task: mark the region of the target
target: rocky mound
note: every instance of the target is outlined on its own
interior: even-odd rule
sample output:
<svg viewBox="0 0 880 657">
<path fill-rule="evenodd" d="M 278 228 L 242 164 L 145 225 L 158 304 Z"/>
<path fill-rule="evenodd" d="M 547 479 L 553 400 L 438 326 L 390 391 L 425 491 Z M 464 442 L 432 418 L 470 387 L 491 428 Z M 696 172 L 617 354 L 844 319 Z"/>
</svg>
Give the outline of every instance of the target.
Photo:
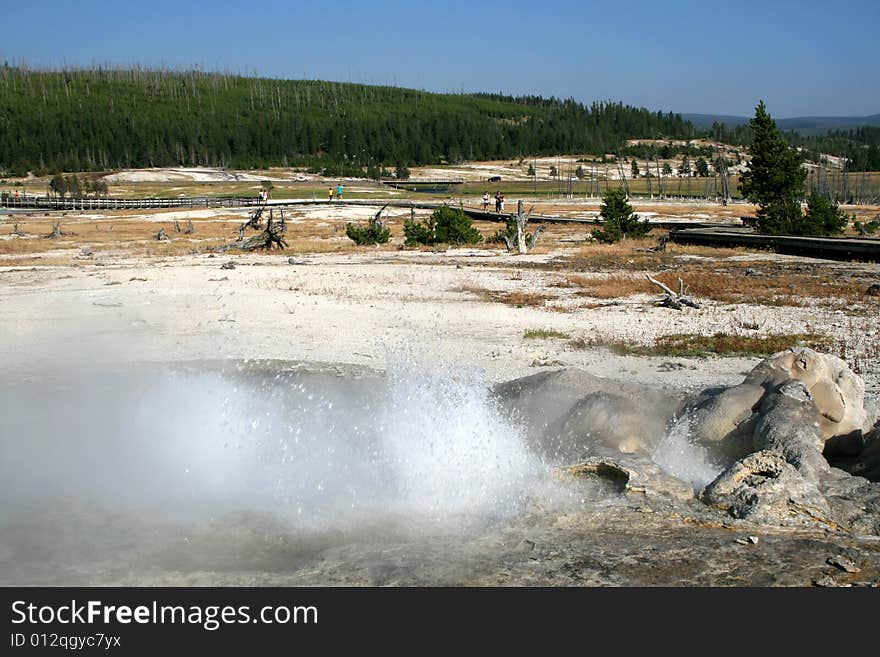
<svg viewBox="0 0 880 657">
<path fill-rule="evenodd" d="M 864 383 L 841 359 L 802 347 L 773 355 L 755 367 L 737 387 L 709 389 L 689 399 L 675 393 L 606 380 L 575 369 L 546 372 L 503 384 L 495 390 L 504 404 L 527 423 L 532 448 L 561 467 L 602 462 L 619 469 L 640 480 L 644 490 L 670 491 L 667 474 L 661 476 L 654 459 L 657 446 L 681 417 L 688 418 L 690 449 L 708 451 L 724 470 L 702 490 L 693 492 L 699 499 L 735 518 L 783 526 L 823 526 L 830 529 L 880 535 L 880 484 L 880 429 L 880 422 L 869 428 L 864 405 Z"/>
</svg>

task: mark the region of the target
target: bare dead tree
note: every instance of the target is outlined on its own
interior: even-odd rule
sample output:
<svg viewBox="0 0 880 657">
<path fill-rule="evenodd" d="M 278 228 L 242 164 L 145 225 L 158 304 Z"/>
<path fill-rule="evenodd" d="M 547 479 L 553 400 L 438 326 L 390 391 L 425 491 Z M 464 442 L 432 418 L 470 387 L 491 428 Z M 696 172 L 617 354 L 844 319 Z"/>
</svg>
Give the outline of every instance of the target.
<svg viewBox="0 0 880 657">
<path fill-rule="evenodd" d="M 170 238 L 164 228 L 163 226 L 159 231 L 156 236 L 157 241 L 170 241 Z"/>
<path fill-rule="evenodd" d="M 190 235 L 195 233 L 195 231 L 193 223 L 191 219 L 187 219 L 187 225 L 185 229 L 183 231 L 184 234 Z"/>
<path fill-rule="evenodd" d="M 683 279 L 679 278 L 679 291 L 677 293 L 661 282 L 653 278 L 648 273 L 646 275 L 647 280 L 653 284 L 661 288 L 665 294 L 664 298 L 660 300 L 658 305 L 672 308 L 678 310 L 682 310 L 683 306 L 695 308 L 701 308 L 698 303 L 685 295 Z"/>
<path fill-rule="evenodd" d="M 261 204 L 253 213 L 248 220 L 248 221 L 242 224 L 239 229 L 239 234 L 238 241 L 243 241 L 245 230 L 250 227 L 256 230 L 260 230 L 262 226 L 261 218 L 265 206 Z"/>
<path fill-rule="evenodd" d="M 617 159 L 617 166 L 622 186 L 628 199 L 630 196 L 630 192 L 625 172 L 622 163 L 618 152 Z"/>
<path fill-rule="evenodd" d="M 541 233 L 545 230 L 545 226 L 541 225 L 534 231 L 528 236 L 527 244 L 528 250 L 532 250 L 536 245 L 539 237 Z"/>
<path fill-rule="evenodd" d="M 173 224 L 174 224 L 174 228 L 177 233 L 181 233 L 181 227 L 178 219 L 174 219 Z"/>
<path fill-rule="evenodd" d="M 15 236 L 22 237 L 24 237 L 26 234 L 20 227 L 18 223 L 14 223 L 13 225 L 11 234 Z"/>
<path fill-rule="evenodd" d="M 283 211 L 281 211 L 281 217 L 279 222 L 275 222 L 273 211 L 270 210 L 269 218 L 267 220 L 265 229 L 256 235 L 245 240 L 234 246 L 237 248 L 247 251 L 259 250 L 260 249 L 270 250 L 277 246 L 281 251 L 288 246 L 284 238 L 287 229 Z"/>
<path fill-rule="evenodd" d="M 649 252 L 655 253 L 664 252 L 666 249 L 667 243 L 669 240 L 669 235 L 662 235 L 658 240 L 657 244 L 651 247 L 643 248 L 637 248 L 636 251 Z"/>
<path fill-rule="evenodd" d="M 61 228 L 61 222 L 60 221 L 56 222 L 53 222 L 52 232 L 48 235 L 46 237 L 50 239 L 57 239 L 65 234 Z"/>
</svg>

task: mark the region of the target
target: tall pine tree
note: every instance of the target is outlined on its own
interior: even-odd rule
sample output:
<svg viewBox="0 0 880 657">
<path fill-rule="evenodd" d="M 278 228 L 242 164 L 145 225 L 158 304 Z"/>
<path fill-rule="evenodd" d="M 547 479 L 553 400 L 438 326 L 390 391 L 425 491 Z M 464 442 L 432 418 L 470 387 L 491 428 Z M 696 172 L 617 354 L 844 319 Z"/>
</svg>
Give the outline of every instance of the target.
<svg viewBox="0 0 880 657">
<path fill-rule="evenodd" d="M 806 170 L 802 167 L 799 154 L 786 143 L 762 101 L 756 107 L 755 117 L 749 121 L 753 135 L 751 151 L 752 158 L 740 179 L 740 189 L 744 196 L 757 205 L 758 227 L 762 233 L 779 234 L 800 232 L 801 216 L 800 202 L 805 188 Z"/>
</svg>

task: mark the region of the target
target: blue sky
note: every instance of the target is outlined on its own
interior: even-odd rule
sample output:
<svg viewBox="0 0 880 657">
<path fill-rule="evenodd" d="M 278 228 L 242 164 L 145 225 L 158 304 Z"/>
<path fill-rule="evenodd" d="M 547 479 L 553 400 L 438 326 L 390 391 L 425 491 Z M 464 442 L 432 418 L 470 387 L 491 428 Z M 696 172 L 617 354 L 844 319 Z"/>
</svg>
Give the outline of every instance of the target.
<svg viewBox="0 0 880 657">
<path fill-rule="evenodd" d="M 78 0 L 0 0 L 0 59 L 37 66 L 123 64 L 221 70 L 289 78 L 316 78 L 369 83 L 387 83 L 436 91 L 494 91 L 574 97 L 583 101 L 610 99 L 666 111 L 750 115 L 761 97 L 776 118 L 800 115 L 855 115 L 880 113 L 880 0 L 724 2 L 614 0 L 470 2 L 447 0 L 440 2 L 306 2 L 263 0 L 256 2 L 142 0 L 138 2 Z"/>
</svg>

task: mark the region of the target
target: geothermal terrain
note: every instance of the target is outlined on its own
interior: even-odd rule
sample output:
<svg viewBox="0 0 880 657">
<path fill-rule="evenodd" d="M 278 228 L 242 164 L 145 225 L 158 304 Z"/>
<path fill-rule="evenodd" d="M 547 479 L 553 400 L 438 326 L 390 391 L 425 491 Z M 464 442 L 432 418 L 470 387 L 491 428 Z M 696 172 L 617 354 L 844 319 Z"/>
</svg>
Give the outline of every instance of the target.
<svg viewBox="0 0 880 657">
<path fill-rule="evenodd" d="M 662 252 L 647 251 L 661 234 L 608 247 L 589 241 L 590 224 L 550 225 L 529 255 L 512 255 L 497 241 L 466 248 L 404 248 L 402 229 L 409 208 L 386 208 L 390 244 L 357 248 L 345 235 L 346 222 L 366 222 L 379 208 L 326 203 L 286 207 L 288 250 L 246 254 L 231 248 L 250 211 L 235 208 L 0 213 L 0 313 L 2 493 L 8 503 L 0 511 L 0 580 L 1 584 L 728 585 L 871 585 L 880 581 L 880 545 L 868 511 L 843 513 L 840 498 L 866 509 L 876 502 L 867 487 L 844 493 L 817 483 L 830 511 L 810 521 L 794 510 L 777 522 L 744 512 L 737 517 L 696 497 L 737 458 L 699 445 L 685 418 L 706 390 L 735 387 L 769 355 L 800 345 L 836 357 L 863 385 L 846 403 L 860 406 L 865 431 L 876 423 L 880 388 L 878 264 L 837 262 L 738 249 L 669 246 Z M 567 458 L 535 447 L 554 416 L 555 392 L 543 406 L 512 394 L 509 381 L 532 376 L 521 389 L 543 394 L 544 378 L 557 371 L 590 383 L 600 396 L 627 397 L 626 406 L 602 405 L 576 436 L 585 458 Z M 232 193 L 255 193 L 262 175 L 207 180 L 180 172 L 118 174 L 117 188 L 171 196 L 228 186 Z M 733 222 L 753 212 L 752 206 L 644 200 L 633 204 L 648 219 Z M 599 200 L 542 196 L 525 200 L 543 215 L 595 216 Z M 680 311 L 656 305 L 661 295 L 645 273 L 675 287 L 679 278 L 701 306 Z M 601 410 L 608 436 L 629 425 L 641 443 L 588 446 Z M 410 199 L 411 193 L 346 180 L 346 197 Z M 299 198 L 325 198 L 328 180 L 297 181 Z M 847 210 L 868 221 L 880 207 L 853 207 Z M 475 222 L 486 239 L 498 232 L 498 223 Z M 459 200 L 475 207 L 481 190 Z M 590 468 L 565 468 L 592 457 Z M 171 240 L 155 239 L 163 227 Z"/>
</svg>

